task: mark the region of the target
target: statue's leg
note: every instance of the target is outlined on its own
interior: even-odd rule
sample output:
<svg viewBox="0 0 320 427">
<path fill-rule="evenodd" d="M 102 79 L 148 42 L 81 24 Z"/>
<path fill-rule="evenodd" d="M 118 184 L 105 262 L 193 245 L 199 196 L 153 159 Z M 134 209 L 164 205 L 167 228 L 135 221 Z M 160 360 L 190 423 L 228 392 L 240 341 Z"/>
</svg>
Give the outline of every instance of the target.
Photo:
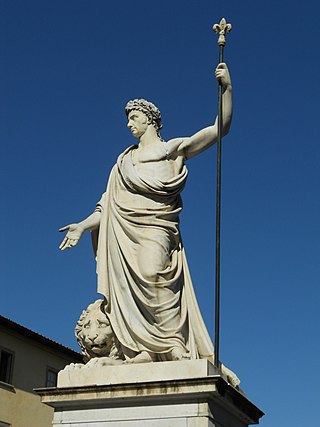
<svg viewBox="0 0 320 427">
<path fill-rule="evenodd" d="M 166 235 L 159 234 L 153 239 L 146 239 L 139 248 L 138 257 L 139 272 L 144 281 L 148 283 L 148 287 L 150 302 L 158 308 L 152 314 L 158 324 L 165 324 L 168 322 L 168 318 L 171 317 L 171 327 L 174 328 L 175 318 L 178 325 L 179 321 L 178 310 L 177 311 L 177 316 L 172 317 L 172 308 L 173 304 L 177 307 L 178 300 L 175 305 L 175 299 L 178 299 L 177 292 L 179 292 L 178 286 L 166 286 L 166 282 L 168 278 L 165 273 L 166 269 L 170 268 L 171 261 L 170 254 L 169 242 L 166 241 Z"/>
<path fill-rule="evenodd" d="M 138 257 L 139 271 L 144 280 L 149 283 L 149 291 L 153 296 L 150 301 L 157 308 L 151 314 L 155 321 L 163 331 L 164 336 L 171 330 L 175 330 L 180 339 L 167 357 L 167 360 L 182 360 L 188 358 L 187 351 L 185 345 L 185 339 L 179 331 L 179 327 L 181 323 L 180 312 L 180 288 L 182 281 L 178 278 L 175 286 L 170 285 L 166 286 L 166 271 L 170 270 L 171 262 L 171 255 L 170 241 L 168 233 L 158 233 L 153 236 L 148 235 L 148 238 L 139 246 Z M 139 355 L 135 358 L 145 358 Z"/>
<path fill-rule="evenodd" d="M 169 250 L 162 242 L 166 240 L 160 235 L 158 240 L 147 239 L 140 244 L 138 249 L 137 258 L 139 270 L 141 276 L 145 281 L 153 283 L 157 283 L 159 280 L 159 272 L 163 271 L 166 268 L 170 261 Z"/>
</svg>

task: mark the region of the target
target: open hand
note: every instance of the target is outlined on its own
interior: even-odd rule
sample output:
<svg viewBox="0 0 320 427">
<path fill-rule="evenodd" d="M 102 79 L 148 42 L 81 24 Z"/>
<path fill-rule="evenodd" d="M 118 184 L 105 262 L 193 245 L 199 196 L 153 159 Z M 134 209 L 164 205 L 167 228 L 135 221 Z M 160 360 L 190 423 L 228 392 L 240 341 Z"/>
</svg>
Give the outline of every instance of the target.
<svg viewBox="0 0 320 427">
<path fill-rule="evenodd" d="M 80 239 L 84 231 L 84 230 L 79 224 L 75 223 L 64 226 L 58 230 L 61 232 L 68 230 L 68 231 L 66 235 L 61 243 L 59 247 L 62 251 L 72 247 L 76 245 Z"/>
</svg>

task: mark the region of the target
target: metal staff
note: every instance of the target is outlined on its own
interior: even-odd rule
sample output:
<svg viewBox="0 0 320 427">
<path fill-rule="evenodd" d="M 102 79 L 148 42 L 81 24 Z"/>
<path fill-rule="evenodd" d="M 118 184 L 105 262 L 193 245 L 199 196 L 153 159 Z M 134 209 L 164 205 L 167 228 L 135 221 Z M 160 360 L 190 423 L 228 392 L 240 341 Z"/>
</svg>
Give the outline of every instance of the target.
<svg viewBox="0 0 320 427">
<path fill-rule="evenodd" d="M 215 282 L 215 330 L 214 353 L 214 365 L 220 370 L 219 352 L 220 330 L 220 230 L 221 208 L 221 145 L 223 124 L 222 107 L 222 84 L 219 80 L 218 93 L 218 127 L 217 150 L 217 168 L 216 191 L 216 259 Z M 225 18 L 222 18 L 219 24 L 213 25 L 213 30 L 219 34 L 218 42 L 219 48 L 219 63 L 223 63 L 223 53 L 226 42 L 225 34 L 231 31 L 232 25 L 226 22 Z"/>
</svg>

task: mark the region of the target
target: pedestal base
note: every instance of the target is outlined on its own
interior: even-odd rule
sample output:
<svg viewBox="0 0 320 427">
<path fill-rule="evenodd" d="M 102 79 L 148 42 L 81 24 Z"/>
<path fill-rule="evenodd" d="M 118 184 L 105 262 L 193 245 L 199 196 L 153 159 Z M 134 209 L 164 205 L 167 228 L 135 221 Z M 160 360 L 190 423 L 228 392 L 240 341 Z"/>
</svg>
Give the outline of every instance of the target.
<svg viewBox="0 0 320 427">
<path fill-rule="evenodd" d="M 242 394 L 229 385 L 220 375 L 215 374 L 215 368 L 205 360 L 193 360 L 195 361 L 163 362 L 140 365 L 93 368 L 90 385 L 90 368 L 83 368 L 77 372 L 62 371 L 59 377 L 59 387 L 54 389 L 38 389 L 42 402 L 54 407 L 55 411 L 53 426 L 58 427 L 207 427 L 244 427 L 250 424 L 257 424 L 263 413 Z M 80 385 L 81 380 L 84 384 Z"/>
</svg>

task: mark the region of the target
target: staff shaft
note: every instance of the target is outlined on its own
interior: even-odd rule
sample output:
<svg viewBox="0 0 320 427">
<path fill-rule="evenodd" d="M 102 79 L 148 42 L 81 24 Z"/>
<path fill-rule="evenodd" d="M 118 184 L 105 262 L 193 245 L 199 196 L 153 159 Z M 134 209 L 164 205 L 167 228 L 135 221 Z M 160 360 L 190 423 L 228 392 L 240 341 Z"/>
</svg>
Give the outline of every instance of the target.
<svg viewBox="0 0 320 427">
<path fill-rule="evenodd" d="M 223 112 L 222 97 L 222 92 L 223 90 L 221 82 L 219 80 L 218 93 L 218 124 L 217 151 L 217 164 L 216 187 L 216 242 L 215 277 L 215 329 L 214 352 L 214 365 L 220 370 L 219 350 L 220 348 L 220 242 L 221 220 L 221 168 L 222 146 L 221 142 L 222 138 L 222 133 L 223 123 L 222 116 Z M 219 45 L 219 63 L 223 63 L 223 55 L 224 45 Z"/>
</svg>

